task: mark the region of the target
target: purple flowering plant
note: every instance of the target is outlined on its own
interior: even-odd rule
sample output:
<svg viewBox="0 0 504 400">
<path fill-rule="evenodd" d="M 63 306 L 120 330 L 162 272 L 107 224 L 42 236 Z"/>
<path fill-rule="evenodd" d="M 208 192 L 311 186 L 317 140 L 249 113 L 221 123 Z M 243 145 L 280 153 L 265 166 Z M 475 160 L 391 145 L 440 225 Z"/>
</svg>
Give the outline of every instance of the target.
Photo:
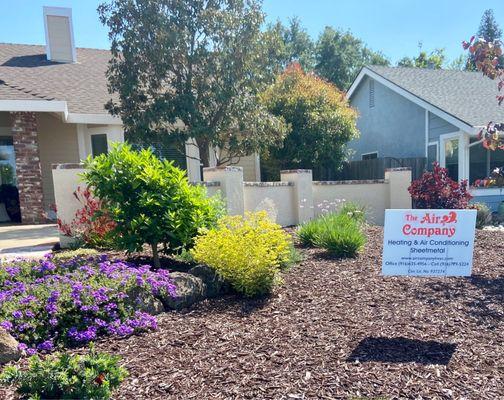
<svg viewBox="0 0 504 400">
<path fill-rule="evenodd" d="M 76 257 L 69 260 L 54 260 L 50 255 L 43 259 L 38 261 L 19 260 L 0 266 L 0 326 L 4 328 L 20 342 L 19 348 L 29 354 L 52 351 L 55 347 L 80 345 L 91 341 L 102 335 L 112 335 L 125 336 L 157 327 L 155 317 L 138 309 L 139 298 L 146 301 L 162 294 L 175 296 L 175 288 L 167 270 L 152 271 L 150 266 L 139 266 L 119 260 L 108 260 L 106 256 L 88 257 Z"/>
</svg>

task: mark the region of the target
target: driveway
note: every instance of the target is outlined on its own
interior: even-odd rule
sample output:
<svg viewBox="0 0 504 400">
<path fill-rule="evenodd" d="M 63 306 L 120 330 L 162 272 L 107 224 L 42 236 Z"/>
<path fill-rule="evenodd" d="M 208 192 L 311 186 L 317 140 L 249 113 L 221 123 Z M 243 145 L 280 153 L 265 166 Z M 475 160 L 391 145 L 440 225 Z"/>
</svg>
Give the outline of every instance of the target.
<svg viewBox="0 0 504 400">
<path fill-rule="evenodd" d="M 18 257 L 38 258 L 49 252 L 55 244 L 59 242 L 58 230 L 56 224 L 45 224 L 43 225 L 0 225 L 0 260 L 10 259 Z"/>
</svg>

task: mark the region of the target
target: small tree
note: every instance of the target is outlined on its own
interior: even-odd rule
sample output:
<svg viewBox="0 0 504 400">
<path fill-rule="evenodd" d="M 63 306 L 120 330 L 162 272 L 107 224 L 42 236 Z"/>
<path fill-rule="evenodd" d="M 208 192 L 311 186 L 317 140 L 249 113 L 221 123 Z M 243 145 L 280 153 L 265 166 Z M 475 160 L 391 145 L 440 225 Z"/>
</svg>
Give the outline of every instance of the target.
<svg viewBox="0 0 504 400">
<path fill-rule="evenodd" d="M 444 49 L 436 49 L 429 53 L 420 49 L 420 52 L 418 56 L 412 58 L 408 57 L 404 57 L 396 63 L 400 67 L 430 68 L 433 69 L 441 69 L 445 60 Z"/>
<path fill-rule="evenodd" d="M 128 251 L 140 251 L 145 243 L 152 248 L 154 266 L 159 267 L 158 245 L 163 243 L 165 251 L 169 252 L 190 246 L 199 229 L 213 226 L 220 214 L 219 202 L 215 199 L 206 197 L 204 188 L 190 185 L 183 171 L 177 168 L 169 161 L 161 161 L 154 156 L 151 150 L 133 151 L 128 144 L 114 146 L 108 155 L 103 154 L 94 158 L 88 158 L 85 163 L 86 171 L 83 176 L 95 195 L 102 201 L 111 219 L 117 224 L 113 231 L 118 245 Z"/>
<path fill-rule="evenodd" d="M 100 20 L 109 28 L 112 57 L 107 74 L 109 91 L 118 95 L 105 106 L 112 114 L 121 116 L 128 142 L 144 144 L 160 139 L 164 141 L 168 138 L 182 143 L 189 138 L 194 138 L 199 148 L 201 161 L 205 167 L 209 165 L 209 149 L 216 148 L 225 150 L 216 154 L 218 164 L 229 162 L 234 158 L 244 156 L 281 141 L 286 128 L 282 121 L 272 116 L 257 102 L 257 94 L 272 82 L 278 70 L 275 43 L 271 42 L 272 36 L 260 31 L 264 18 L 258 0 L 237 1 L 231 0 L 210 1 L 206 0 L 114 0 L 99 7 Z"/>
<path fill-rule="evenodd" d="M 289 66 L 263 94 L 262 99 L 270 112 L 285 119 L 292 129 L 284 140 L 282 148 L 274 148 L 270 150 L 269 158 L 278 162 L 280 168 L 312 168 L 316 166 L 331 167 L 339 165 L 345 156 L 345 144 L 350 140 L 358 136 L 358 131 L 356 126 L 357 112 L 350 107 L 344 93 L 336 88 L 336 86 L 312 74 L 306 74 L 296 62 Z"/>
<path fill-rule="evenodd" d="M 408 190 L 411 195 L 416 208 L 425 209 L 463 209 L 467 208 L 472 197 L 467 188 L 467 181 L 463 181 L 459 183 L 451 179 L 448 174 L 448 170 L 439 166 L 436 162 L 433 165 L 433 171 L 424 173 L 418 180 L 413 181 Z"/>
</svg>

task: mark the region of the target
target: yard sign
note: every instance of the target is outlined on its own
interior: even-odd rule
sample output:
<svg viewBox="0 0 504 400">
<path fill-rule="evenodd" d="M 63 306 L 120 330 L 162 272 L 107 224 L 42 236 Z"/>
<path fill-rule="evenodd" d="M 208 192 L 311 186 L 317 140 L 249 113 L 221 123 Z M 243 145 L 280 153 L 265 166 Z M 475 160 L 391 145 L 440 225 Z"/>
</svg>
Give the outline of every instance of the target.
<svg viewBox="0 0 504 400">
<path fill-rule="evenodd" d="M 476 216 L 476 210 L 386 209 L 385 215 L 384 240 L 382 270 L 382 275 L 423 276 L 471 276 Z"/>
</svg>

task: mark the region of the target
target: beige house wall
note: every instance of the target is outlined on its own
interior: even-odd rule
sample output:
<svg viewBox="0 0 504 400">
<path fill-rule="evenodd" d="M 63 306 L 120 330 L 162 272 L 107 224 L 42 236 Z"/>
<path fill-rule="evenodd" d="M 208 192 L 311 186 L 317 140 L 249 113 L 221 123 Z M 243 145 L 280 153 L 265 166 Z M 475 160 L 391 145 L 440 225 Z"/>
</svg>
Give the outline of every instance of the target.
<svg viewBox="0 0 504 400">
<path fill-rule="evenodd" d="M 51 205 L 55 204 L 54 189 L 52 173 L 52 164 L 67 163 L 76 163 L 80 161 L 77 134 L 77 125 L 64 123 L 58 118 L 48 113 L 38 113 L 37 116 L 39 147 L 42 174 L 42 182 L 44 197 L 44 207 L 46 211 L 50 209 Z"/>
</svg>

